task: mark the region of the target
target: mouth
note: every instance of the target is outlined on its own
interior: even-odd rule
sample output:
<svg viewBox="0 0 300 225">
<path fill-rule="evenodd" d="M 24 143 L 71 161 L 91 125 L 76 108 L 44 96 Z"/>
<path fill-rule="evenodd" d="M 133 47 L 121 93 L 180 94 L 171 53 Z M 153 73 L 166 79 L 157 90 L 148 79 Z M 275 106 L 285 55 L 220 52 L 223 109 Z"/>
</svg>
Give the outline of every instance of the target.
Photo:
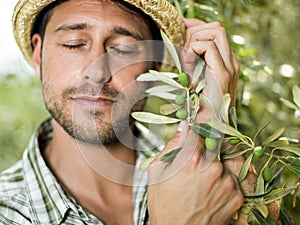
<svg viewBox="0 0 300 225">
<path fill-rule="evenodd" d="M 98 96 L 82 95 L 78 95 L 74 97 L 72 97 L 72 99 L 74 102 L 76 104 L 87 107 L 111 107 L 113 103 L 115 103 L 116 100 L 112 98 L 105 96 Z"/>
</svg>

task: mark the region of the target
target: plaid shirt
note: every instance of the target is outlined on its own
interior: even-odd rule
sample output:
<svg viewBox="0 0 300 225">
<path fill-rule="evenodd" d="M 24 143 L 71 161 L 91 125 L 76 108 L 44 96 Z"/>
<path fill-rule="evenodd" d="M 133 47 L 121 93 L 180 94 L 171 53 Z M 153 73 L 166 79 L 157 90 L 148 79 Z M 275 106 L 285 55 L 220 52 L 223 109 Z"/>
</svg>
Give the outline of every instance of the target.
<svg viewBox="0 0 300 225">
<path fill-rule="evenodd" d="M 91 224 L 103 224 L 100 220 L 79 205 L 72 196 L 69 195 L 59 183 L 47 166 L 41 154 L 40 149 L 43 149 L 52 138 L 52 130 L 51 121 L 47 120 L 39 128 L 32 138 L 20 161 L 10 168 L 4 171 L 0 175 L 0 224 L 9 225 L 25 225 L 34 224 L 38 225 L 61 224 L 69 225 L 72 224 L 76 225 Z M 140 225 L 149 224 L 147 216 L 147 194 L 146 190 L 147 180 L 147 172 L 141 170 L 136 166 L 133 189 L 134 221 L 134 225 Z M 138 150 L 138 154 L 136 165 L 139 165 L 146 157 L 145 152 L 141 153 Z M 146 149 L 148 145 L 141 142 L 139 146 Z M 145 151 L 149 155 L 155 154 L 151 151 Z"/>
</svg>

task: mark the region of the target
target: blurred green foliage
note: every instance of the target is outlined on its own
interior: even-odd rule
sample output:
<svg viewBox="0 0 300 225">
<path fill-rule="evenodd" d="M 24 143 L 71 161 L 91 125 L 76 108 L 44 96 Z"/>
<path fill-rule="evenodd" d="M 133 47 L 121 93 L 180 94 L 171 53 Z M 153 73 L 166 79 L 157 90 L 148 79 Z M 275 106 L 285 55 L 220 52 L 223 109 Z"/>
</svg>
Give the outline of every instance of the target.
<svg viewBox="0 0 300 225">
<path fill-rule="evenodd" d="M 10 74 L 0 78 L 0 127 L 1 125 L 0 134 L 0 170 L 2 170 L 13 164 L 16 160 L 20 158 L 33 132 L 41 121 L 42 122 L 48 115 L 48 114 L 44 108 L 41 91 L 40 82 L 36 77 L 30 76 L 21 79 L 19 76 Z"/>
<path fill-rule="evenodd" d="M 234 1 L 228 0 L 174 0 L 177 6 L 185 17 L 197 17 L 206 21 L 220 21 L 227 30 L 230 41 L 241 65 L 241 70 L 237 103 L 237 109 L 239 121 L 239 129 L 252 137 L 263 123 L 270 122 L 268 127 L 263 131 L 266 137 L 282 127 L 286 129 L 285 136 L 296 139 L 300 139 L 300 117 L 296 118 L 294 111 L 284 105 L 280 100 L 281 97 L 292 101 L 292 86 L 300 84 L 300 46 L 299 42 L 300 30 L 300 0 L 238 0 Z M 42 120 L 49 116 L 43 106 L 39 80 L 30 75 L 26 78 L 15 75 L 0 76 L 0 114 L 0 170 L 6 168 L 20 157 L 33 131 Z M 291 196 L 287 196 L 282 204 L 286 207 L 290 216 L 294 218 L 296 224 L 300 224 L 300 204 L 298 200 L 296 207 L 292 206 Z M 265 136 L 261 136 L 259 142 L 263 142 Z"/>
</svg>

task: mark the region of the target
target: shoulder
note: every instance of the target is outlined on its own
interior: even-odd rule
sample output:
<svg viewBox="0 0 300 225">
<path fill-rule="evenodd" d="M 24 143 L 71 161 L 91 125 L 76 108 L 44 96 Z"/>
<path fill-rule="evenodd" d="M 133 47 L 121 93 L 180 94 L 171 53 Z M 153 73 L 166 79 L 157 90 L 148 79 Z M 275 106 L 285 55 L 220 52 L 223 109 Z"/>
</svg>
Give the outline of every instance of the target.
<svg viewBox="0 0 300 225">
<path fill-rule="evenodd" d="M 21 189 L 25 186 L 23 185 L 24 181 L 23 170 L 22 164 L 22 161 L 18 161 L 16 164 L 0 173 L 0 195 L 1 199 L 4 198 L 8 198 L 13 196 L 19 193 Z"/>
<path fill-rule="evenodd" d="M 30 224 L 27 219 L 28 211 L 28 203 L 27 198 L 25 193 L 26 193 L 24 185 L 24 180 L 22 162 L 21 160 L 11 167 L 0 173 L 0 224 L 8 224 L 12 225 L 17 224 Z"/>
</svg>

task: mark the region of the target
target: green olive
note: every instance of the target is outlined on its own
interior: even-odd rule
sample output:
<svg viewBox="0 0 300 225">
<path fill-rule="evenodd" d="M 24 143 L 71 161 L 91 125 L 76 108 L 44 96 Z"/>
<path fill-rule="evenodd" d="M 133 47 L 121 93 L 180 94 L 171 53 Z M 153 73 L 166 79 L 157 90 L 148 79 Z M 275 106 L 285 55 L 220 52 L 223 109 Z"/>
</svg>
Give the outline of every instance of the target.
<svg viewBox="0 0 300 225">
<path fill-rule="evenodd" d="M 255 158 L 261 158 L 262 157 L 264 153 L 264 148 L 263 150 L 262 146 L 258 146 L 254 148 L 253 153 L 253 154 Z"/>
<path fill-rule="evenodd" d="M 229 140 L 229 144 L 234 145 L 235 145 L 241 142 L 242 141 L 238 138 L 232 138 Z"/>
<path fill-rule="evenodd" d="M 185 102 L 185 96 L 183 95 L 178 95 L 177 97 L 176 95 L 175 102 L 175 103 L 179 105 L 183 105 Z"/>
<path fill-rule="evenodd" d="M 287 161 L 293 164 L 296 158 L 293 156 L 287 156 L 286 159 Z"/>
<path fill-rule="evenodd" d="M 177 118 L 182 119 L 186 119 L 188 115 L 188 113 L 186 109 L 184 108 L 180 108 L 182 109 L 177 110 L 176 115 Z"/>
<path fill-rule="evenodd" d="M 270 168 L 266 167 L 265 169 L 264 167 L 263 174 L 263 179 L 267 182 L 269 182 L 272 178 L 272 170 Z"/>
<path fill-rule="evenodd" d="M 216 149 L 217 145 L 217 140 L 214 138 L 206 137 L 205 139 L 205 143 L 206 149 L 210 150 L 212 151 Z"/>
<path fill-rule="evenodd" d="M 182 72 L 178 74 L 178 79 L 179 83 L 183 86 L 188 86 L 190 82 L 190 80 L 188 74 L 184 73 L 186 72 Z"/>
</svg>

